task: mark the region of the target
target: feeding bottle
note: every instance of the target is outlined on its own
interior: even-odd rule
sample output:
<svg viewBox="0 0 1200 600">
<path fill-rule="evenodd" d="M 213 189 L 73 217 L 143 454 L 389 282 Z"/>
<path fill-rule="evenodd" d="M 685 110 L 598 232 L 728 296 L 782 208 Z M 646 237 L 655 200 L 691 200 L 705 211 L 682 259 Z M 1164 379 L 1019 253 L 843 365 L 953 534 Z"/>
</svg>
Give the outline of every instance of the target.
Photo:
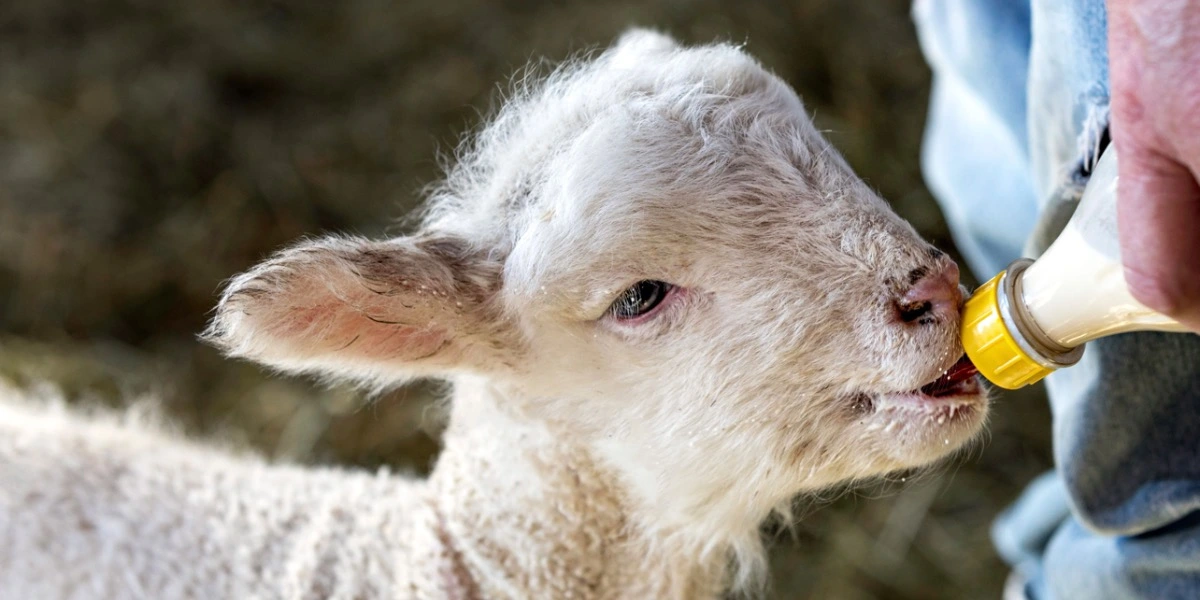
<svg viewBox="0 0 1200 600">
<path fill-rule="evenodd" d="M 1015 389 L 1037 382 L 1055 370 L 1077 363 L 1087 341 L 1117 333 L 1142 330 L 1189 331 L 1176 321 L 1141 304 L 1129 292 L 1124 277 L 1116 224 L 1117 156 L 1111 145 L 1097 162 L 1076 211 L 1054 243 L 1035 261 L 1020 259 L 979 288 L 964 306 L 962 340 L 966 353 L 983 376 L 1000 387 Z"/>
</svg>

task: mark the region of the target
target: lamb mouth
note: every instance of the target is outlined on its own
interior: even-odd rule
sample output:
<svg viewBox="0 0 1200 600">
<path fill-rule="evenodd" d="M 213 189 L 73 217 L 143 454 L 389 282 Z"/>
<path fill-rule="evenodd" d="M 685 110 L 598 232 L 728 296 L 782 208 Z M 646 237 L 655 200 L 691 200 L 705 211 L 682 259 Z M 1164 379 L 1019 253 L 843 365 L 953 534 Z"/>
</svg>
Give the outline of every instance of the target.
<svg viewBox="0 0 1200 600">
<path fill-rule="evenodd" d="M 879 412 L 906 411 L 920 413 L 945 413 L 952 418 L 960 413 L 969 413 L 971 408 L 978 402 L 983 390 L 977 369 L 964 354 L 959 360 L 936 379 L 912 391 L 873 394 L 864 392 L 855 393 L 850 399 L 853 414 L 863 415 Z"/>
<path fill-rule="evenodd" d="M 965 354 L 959 360 L 938 378 L 911 393 L 931 399 L 949 398 L 961 396 L 976 395 L 982 390 L 978 375 L 979 371 Z"/>
</svg>

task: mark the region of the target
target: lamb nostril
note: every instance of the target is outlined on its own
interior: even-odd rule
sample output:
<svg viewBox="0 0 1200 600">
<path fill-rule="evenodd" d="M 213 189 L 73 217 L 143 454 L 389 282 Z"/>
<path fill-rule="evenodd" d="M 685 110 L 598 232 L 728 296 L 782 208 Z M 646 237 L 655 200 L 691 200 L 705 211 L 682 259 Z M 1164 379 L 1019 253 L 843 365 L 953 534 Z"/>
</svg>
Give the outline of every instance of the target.
<svg viewBox="0 0 1200 600">
<path fill-rule="evenodd" d="M 906 323 L 911 323 L 918 320 L 932 312 L 933 308 L 932 302 L 926 301 L 916 303 L 897 303 L 896 307 L 898 311 L 899 318 Z"/>
<path fill-rule="evenodd" d="M 950 262 L 944 267 L 932 271 L 926 268 L 919 268 L 909 273 L 910 288 L 894 302 L 897 319 L 905 323 L 928 324 L 941 317 L 959 310 L 963 297 L 959 281 L 959 271 L 956 265 Z"/>
</svg>

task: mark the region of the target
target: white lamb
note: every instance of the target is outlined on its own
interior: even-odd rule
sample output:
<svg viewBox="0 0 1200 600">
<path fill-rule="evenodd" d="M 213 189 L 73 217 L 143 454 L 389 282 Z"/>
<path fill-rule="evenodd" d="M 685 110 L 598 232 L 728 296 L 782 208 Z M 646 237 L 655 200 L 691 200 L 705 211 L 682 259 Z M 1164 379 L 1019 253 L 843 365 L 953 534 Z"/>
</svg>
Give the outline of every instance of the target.
<svg viewBox="0 0 1200 600">
<path fill-rule="evenodd" d="M 982 428 L 988 404 L 957 342 L 961 298 L 957 268 L 889 210 L 818 134 L 793 91 L 734 45 L 685 48 L 654 32 L 632 32 L 594 60 L 576 62 L 517 92 L 461 155 L 433 197 L 419 234 L 381 242 L 340 236 L 302 242 L 230 282 L 206 337 L 230 353 L 289 372 L 319 373 L 382 388 L 422 375 L 453 382 L 451 418 L 440 459 L 427 482 L 387 474 L 276 465 L 208 449 L 124 420 L 87 417 L 13 397 L 0 403 L 0 597 L 5 599 L 548 598 L 712 598 L 731 588 L 754 592 L 766 564 L 758 526 L 800 493 L 932 462 L 958 449 Z"/>
</svg>

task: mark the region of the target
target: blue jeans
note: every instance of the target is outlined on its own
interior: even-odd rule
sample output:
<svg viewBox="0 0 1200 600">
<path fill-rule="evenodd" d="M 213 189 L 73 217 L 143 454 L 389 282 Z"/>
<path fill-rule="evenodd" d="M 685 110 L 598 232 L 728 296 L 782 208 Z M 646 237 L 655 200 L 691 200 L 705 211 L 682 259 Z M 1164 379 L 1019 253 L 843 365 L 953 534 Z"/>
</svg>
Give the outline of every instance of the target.
<svg viewBox="0 0 1200 600">
<path fill-rule="evenodd" d="M 1200 599 L 1200 335 L 1137 333 L 1091 341 L 1079 365 L 1051 375 L 1046 381 L 1052 409 L 1055 470 L 1037 479 L 995 525 L 992 533 L 999 552 L 1023 580 L 1025 597 L 1041 600 L 1131 598 Z M 940 203 L 967 264 L 981 280 L 989 278 L 1020 255 L 1035 256 L 1053 239 L 1075 206 L 1096 156 L 1107 142 L 1109 92 L 1104 0 L 918 0 L 913 8 L 922 47 L 935 75 L 922 160 L 927 183 Z"/>
</svg>

